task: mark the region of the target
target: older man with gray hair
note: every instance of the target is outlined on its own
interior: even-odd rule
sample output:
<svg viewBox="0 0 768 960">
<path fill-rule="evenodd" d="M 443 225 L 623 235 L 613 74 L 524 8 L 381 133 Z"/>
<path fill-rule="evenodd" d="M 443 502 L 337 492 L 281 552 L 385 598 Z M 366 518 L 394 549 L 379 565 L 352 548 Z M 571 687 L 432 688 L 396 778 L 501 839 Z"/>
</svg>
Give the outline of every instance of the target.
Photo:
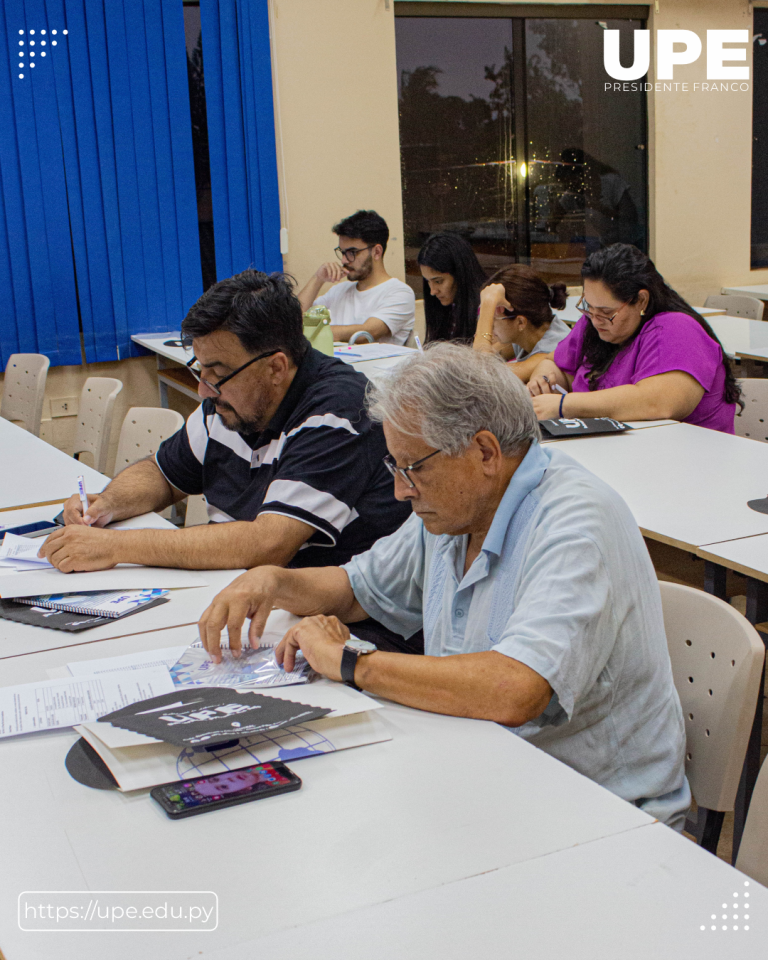
<svg viewBox="0 0 768 960">
<path fill-rule="evenodd" d="M 306 617 L 281 641 L 277 657 L 290 670 L 299 649 L 316 671 L 383 697 L 424 710 L 498 722 L 660 820 L 681 830 L 691 798 L 684 772 L 685 733 L 681 709 L 672 678 L 656 577 L 637 525 L 618 494 L 553 445 L 542 448 L 533 407 L 519 379 L 498 358 L 452 344 L 439 344 L 408 359 L 369 393 L 369 415 L 383 424 L 397 499 L 411 501 L 413 514 L 400 529 L 342 567 L 294 570 L 264 566 L 242 575 L 218 596 L 200 620 L 201 637 L 213 659 L 218 660 L 220 631 L 228 626 L 230 647 L 239 651 L 241 626 L 250 617 L 250 642 L 255 646 L 274 605 Z M 353 637 L 346 626 L 369 616 L 407 637 L 424 628 L 425 656 L 386 652 Z"/>
</svg>

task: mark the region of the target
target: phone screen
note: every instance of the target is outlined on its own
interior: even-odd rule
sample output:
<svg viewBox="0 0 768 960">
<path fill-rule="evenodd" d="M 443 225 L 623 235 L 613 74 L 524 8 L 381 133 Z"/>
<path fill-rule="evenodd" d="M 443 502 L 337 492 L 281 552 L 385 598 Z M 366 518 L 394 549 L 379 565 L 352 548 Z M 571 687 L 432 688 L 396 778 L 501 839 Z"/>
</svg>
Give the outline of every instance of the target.
<svg viewBox="0 0 768 960">
<path fill-rule="evenodd" d="M 160 802 L 171 811 L 177 813 L 214 804 L 223 801 L 233 800 L 255 795 L 284 786 L 295 784 L 298 778 L 282 764 L 265 763 L 209 776 L 169 784 L 152 791 Z"/>
<path fill-rule="evenodd" d="M 42 535 L 53 531 L 59 527 L 52 521 L 42 521 L 34 522 L 18 526 L 5 528 L 0 529 L 0 540 L 7 533 L 11 533 L 20 536 Z"/>
</svg>

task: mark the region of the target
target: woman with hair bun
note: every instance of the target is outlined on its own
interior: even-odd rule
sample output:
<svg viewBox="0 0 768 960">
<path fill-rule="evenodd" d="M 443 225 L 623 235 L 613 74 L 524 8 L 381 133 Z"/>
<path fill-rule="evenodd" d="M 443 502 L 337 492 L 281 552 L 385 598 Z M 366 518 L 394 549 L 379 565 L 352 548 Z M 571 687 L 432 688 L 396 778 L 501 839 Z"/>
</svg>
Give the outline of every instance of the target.
<svg viewBox="0 0 768 960">
<path fill-rule="evenodd" d="M 736 405 L 743 407 L 740 388 L 718 339 L 705 319 L 666 283 L 651 260 L 633 245 L 617 243 L 592 253 L 582 267 L 583 288 L 582 317 L 556 349 L 553 358 L 543 359 L 527 384 L 538 418 L 608 417 L 623 420 L 673 419 L 733 434 Z"/>
<path fill-rule="evenodd" d="M 570 328 L 552 311 L 564 308 L 566 303 L 566 287 L 562 282 L 550 286 L 530 267 L 520 264 L 513 264 L 499 271 L 487 281 L 480 294 L 480 308 L 473 348 L 481 352 L 494 352 L 513 362 L 512 369 L 525 383 L 544 357 L 551 355 L 558 343 L 570 333 Z"/>
<path fill-rule="evenodd" d="M 474 336 L 478 310 L 480 289 L 487 278 L 470 244 L 458 234 L 447 232 L 431 234 L 420 250 L 417 258 L 423 280 L 423 291 L 426 327 L 426 342 L 441 340 L 457 340 L 469 343 Z"/>
</svg>

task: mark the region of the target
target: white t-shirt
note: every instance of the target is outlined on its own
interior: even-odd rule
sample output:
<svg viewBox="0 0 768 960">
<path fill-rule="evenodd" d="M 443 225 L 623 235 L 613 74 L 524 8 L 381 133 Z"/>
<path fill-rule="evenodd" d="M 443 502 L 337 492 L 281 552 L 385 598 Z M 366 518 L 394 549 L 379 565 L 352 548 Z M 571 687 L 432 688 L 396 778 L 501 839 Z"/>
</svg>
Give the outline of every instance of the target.
<svg viewBox="0 0 768 960">
<path fill-rule="evenodd" d="M 359 291 L 356 282 L 346 281 L 339 282 L 314 301 L 314 305 L 325 305 L 330 311 L 332 325 L 361 325 L 373 317 L 381 320 L 389 329 L 391 335 L 382 337 L 378 342 L 402 345 L 406 342 L 413 328 L 415 319 L 415 294 L 408 285 L 395 277 L 364 291 Z"/>
</svg>

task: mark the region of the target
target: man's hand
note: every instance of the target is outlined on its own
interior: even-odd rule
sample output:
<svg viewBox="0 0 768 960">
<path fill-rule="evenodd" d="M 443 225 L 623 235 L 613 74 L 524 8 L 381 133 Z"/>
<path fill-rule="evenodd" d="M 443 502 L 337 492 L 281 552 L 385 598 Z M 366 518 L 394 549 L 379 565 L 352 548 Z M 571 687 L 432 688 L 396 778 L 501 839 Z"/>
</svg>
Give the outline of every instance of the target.
<svg viewBox="0 0 768 960">
<path fill-rule="evenodd" d="M 321 264 L 315 275 L 321 283 L 335 283 L 345 279 L 346 274 L 340 263 L 332 261 Z"/>
<path fill-rule="evenodd" d="M 341 667 L 342 649 L 350 636 L 350 630 L 334 616 L 317 615 L 305 618 L 289 630 L 276 649 L 276 660 L 289 672 L 294 669 L 297 651 L 301 650 L 312 669 L 332 680 L 341 681 Z"/>
<path fill-rule="evenodd" d="M 104 530 L 74 524 L 55 531 L 49 535 L 39 550 L 38 557 L 45 558 L 62 572 L 69 573 L 77 571 L 92 571 L 113 568 L 118 562 L 117 547 L 121 532 Z"/>
<path fill-rule="evenodd" d="M 84 517 L 79 495 L 75 494 L 65 503 L 63 511 L 63 518 L 66 525 L 81 525 L 103 527 L 112 521 L 113 513 L 113 506 L 100 494 L 88 494 L 88 501 L 89 506 Z"/>
<path fill-rule="evenodd" d="M 229 635 L 229 646 L 233 656 L 239 657 L 241 650 L 241 631 L 246 617 L 251 619 L 248 635 L 250 646 L 257 648 L 268 617 L 273 607 L 273 602 L 278 590 L 277 567 L 258 567 L 242 574 L 217 595 L 201 617 L 198 626 L 201 641 L 213 662 L 221 663 L 220 639 L 222 630 L 226 627 Z"/>
</svg>

